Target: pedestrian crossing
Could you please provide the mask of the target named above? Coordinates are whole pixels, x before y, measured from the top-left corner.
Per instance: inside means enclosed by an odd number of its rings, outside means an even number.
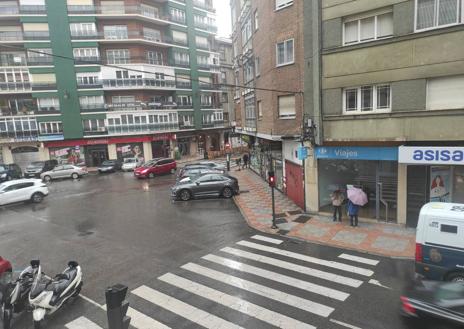
[[[378,260],[343,253],[327,259],[301,252],[289,251],[283,240],[258,234],[191,261],[170,272],[163,274],[148,285],[142,285],[130,291],[127,297],[131,304],[126,315],[131,316],[131,328],[142,329],[165,329],[191,326],[215,329],[270,327],[283,328],[333,328],[334,324],[343,323],[331,318],[337,308],[341,308],[354,292],[374,275]],[[100,329],[107,326],[103,323],[99,322],[90,315],[82,314],[64,326],[68,329]]]

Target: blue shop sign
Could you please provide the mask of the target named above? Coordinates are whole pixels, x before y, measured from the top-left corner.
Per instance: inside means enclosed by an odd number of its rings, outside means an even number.
[[[357,160],[373,160],[398,161],[398,147],[329,147],[316,147],[315,154],[317,159],[334,159]]]
[[[38,139],[40,141],[53,141],[64,140],[64,135],[60,134],[55,134],[57,135],[47,135],[39,136]]]

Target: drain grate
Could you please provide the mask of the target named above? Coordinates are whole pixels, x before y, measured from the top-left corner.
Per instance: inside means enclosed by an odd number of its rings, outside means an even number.
[[[285,230],[281,229],[277,231],[278,234],[282,235],[286,235],[290,232],[289,230]]]
[[[311,219],[311,217],[306,215],[302,215],[300,216],[293,221],[295,222],[302,223],[306,223],[307,221]]]

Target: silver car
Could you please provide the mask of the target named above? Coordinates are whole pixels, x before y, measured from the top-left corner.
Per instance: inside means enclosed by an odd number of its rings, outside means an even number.
[[[88,174],[87,168],[83,167],[80,167],[68,164],[63,165],[59,165],[55,167],[51,170],[45,172],[40,175],[41,179],[48,182],[54,179],[67,178],[77,179],[87,174]]]

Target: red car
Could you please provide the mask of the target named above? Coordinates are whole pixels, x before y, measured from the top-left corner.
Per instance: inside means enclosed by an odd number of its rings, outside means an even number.
[[[5,259],[0,256],[0,275],[4,273],[5,272],[10,272],[12,271],[12,267],[10,262],[9,261]]]
[[[166,158],[162,158],[155,161],[150,162],[134,170],[134,176],[138,178],[152,178],[156,175],[166,174],[170,173],[174,173],[176,171],[177,167],[176,161],[174,159]]]

